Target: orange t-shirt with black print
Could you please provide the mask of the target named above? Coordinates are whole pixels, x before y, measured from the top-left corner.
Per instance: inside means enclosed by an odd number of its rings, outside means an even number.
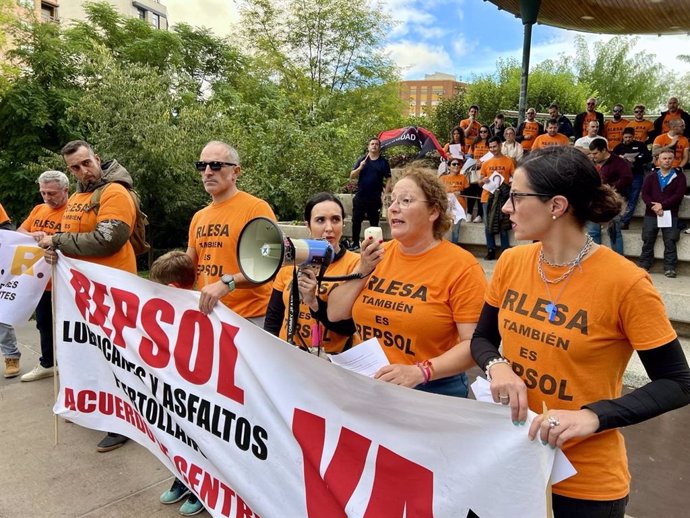
[[[669,123],[674,120],[680,120],[682,119],[680,110],[677,110],[675,113],[667,112],[662,121],[662,133],[666,133],[670,130]]]
[[[463,150],[466,154],[470,152],[471,144],[478,135],[481,124],[476,120],[473,122],[468,118],[460,121],[459,126],[464,130],[471,126],[469,133],[465,135],[465,145]]]
[[[620,144],[623,140],[623,130],[629,125],[629,120],[621,118],[619,121],[610,120],[606,121],[604,125],[603,136],[608,140],[609,150],[610,151],[614,149],[616,145]]]
[[[287,341],[287,333],[289,300],[292,287],[293,266],[285,266],[280,270],[273,283],[273,289],[282,292],[284,305],[286,309],[279,335],[282,340]],[[294,341],[297,346],[312,347],[312,326],[318,322],[312,316],[309,308],[305,303],[300,303],[298,317],[295,328]],[[360,255],[347,250],[342,257],[329,265],[324,276],[341,276],[351,274],[360,262]],[[341,352],[350,338],[349,336],[341,335],[325,328],[321,324],[321,344],[325,351],[331,354]],[[328,281],[324,280],[321,284],[318,297],[326,302],[331,291],[341,283],[337,281]]]
[[[477,323],[481,311],[486,285],[484,272],[475,257],[468,252],[445,240],[426,252],[418,255],[406,255],[400,250],[398,242],[394,240],[384,244],[385,250],[384,256],[369,279],[353,306],[352,314],[361,340],[377,338],[390,363],[411,365],[440,355],[455,346],[459,340],[456,323]]]
[[[456,175],[450,174],[448,175],[443,175],[439,178],[441,182],[445,187],[447,193],[455,193],[456,197],[466,211],[466,201],[465,197],[457,193],[465,190],[470,186],[468,178],[463,174],[458,174]]]
[[[502,154],[500,158],[493,157],[482,164],[480,173],[483,178],[489,178],[495,171],[501,174],[506,184],[509,183],[512,176],[515,170],[515,164],[512,159]],[[481,199],[481,203],[487,203],[490,195],[489,191],[482,189]]]
[[[471,145],[469,152],[475,160],[479,160],[482,157],[489,152],[488,144],[485,140],[481,140],[476,143]]]
[[[29,233],[42,231],[49,235],[61,232],[61,223],[63,215],[67,206],[66,204],[59,208],[55,209],[51,207],[47,204],[43,203],[35,206],[27,218],[20,226],[21,229]],[[46,291],[51,291],[51,280],[46,287]]]
[[[531,122],[529,121],[525,121],[522,131],[522,137],[531,136],[531,139],[523,139],[520,143],[525,151],[531,150],[535,140],[539,134],[540,130],[540,124],[535,121]]]
[[[109,220],[116,220],[121,221],[129,226],[131,235],[136,219],[136,210],[131,195],[125,187],[118,183],[112,182],[103,189],[100,200],[100,205],[97,216],[95,210],[91,210],[91,199],[94,192],[76,192],[70,196],[63,214],[60,230],[64,233],[86,233],[94,231],[98,223]],[[123,246],[112,255],[102,257],[86,256],[79,256],[78,258],[94,263],[115,268],[135,274],[137,273],[135,253],[128,239]]]
[[[544,402],[549,409],[579,410],[586,404],[621,397],[624,372],[633,351],[656,349],[677,337],[667,318],[664,306],[647,273],[607,247],[598,247],[567,280],[550,286],[550,295],[537,270],[540,243],[515,247],[503,253],[497,263],[486,298],[488,304],[499,309],[498,319],[504,355],[511,361],[514,372],[523,379],[527,388],[529,408],[541,414]],[[572,498],[594,500],[611,500],[623,498],[629,493],[630,478],[623,436],[617,428],[566,442],[562,449],[577,471],[576,475],[553,486],[553,493]],[[544,271],[551,280],[563,273],[564,268],[554,268],[544,264]],[[549,321],[546,306],[553,301],[559,310],[553,321]]]
[[[679,167],[684,155],[684,151],[689,148],[689,140],[684,136],[679,134],[675,147],[675,155],[672,163],[672,167]],[[672,144],[673,139],[666,133],[657,137],[656,137],[653,143],[653,147],[656,146],[666,147]]]
[[[239,236],[246,223],[251,219],[262,216],[275,221],[275,214],[266,202],[243,191],[239,191],[229,199],[219,203],[212,203],[199,211],[193,217],[189,228],[188,246],[195,250],[197,258],[197,288],[200,289],[219,280],[223,274],[235,274],[240,271],[237,259],[237,244]],[[222,303],[244,318],[251,318],[265,315],[271,292],[270,282],[248,289],[236,289],[221,299]]]
[[[537,150],[537,149],[555,146],[566,146],[570,145],[570,139],[566,136],[558,132],[554,137],[552,137],[546,133],[538,136],[534,141],[531,150]]]
[[[633,139],[641,142],[646,143],[649,137],[649,133],[654,132],[654,126],[653,122],[645,119],[640,121],[636,120],[632,120],[629,122],[627,127],[630,127],[634,129],[634,134]]]

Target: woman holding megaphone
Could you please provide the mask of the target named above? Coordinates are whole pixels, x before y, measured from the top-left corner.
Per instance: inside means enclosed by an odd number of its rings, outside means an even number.
[[[298,285],[300,296],[299,310],[294,312],[295,324],[290,327],[290,297],[294,266],[285,266],[278,273],[274,281],[272,294],[266,314],[264,329],[269,332],[303,349],[321,356],[325,353],[337,353],[350,347],[355,329],[352,320],[333,323],[327,320],[325,304],[330,292],[339,283],[328,281],[329,277],[345,276],[353,272],[360,260],[360,256],[340,246],[345,216],[344,208],[340,200],[332,194],[323,192],[310,197],[306,204],[304,214],[305,223],[312,239],[325,239],[333,247],[334,257],[325,272],[326,277],[321,283],[317,283],[317,273],[310,267],[302,267],[298,273]],[[292,337],[288,336],[288,329],[294,329]]]
[[[447,212],[448,204],[446,190],[433,172],[413,167],[408,169],[393,189],[388,214],[393,240],[382,246],[374,240],[364,241],[362,248],[362,263],[376,264],[372,272],[363,264],[358,268],[365,276],[361,279],[347,281],[333,290],[328,305],[328,317],[333,320],[354,318],[360,339],[376,338],[391,363],[374,374],[377,379],[430,392],[462,397],[467,397],[467,379],[463,371],[474,365],[470,352],[469,344],[481,311],[486,284],[484,272],[473,255],[442,238],[452,223]]]

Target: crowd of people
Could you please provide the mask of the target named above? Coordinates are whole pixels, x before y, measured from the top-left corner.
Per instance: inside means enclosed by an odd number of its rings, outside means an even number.
[[[449,194],[464,200],[465,222],[484,223],[487,251],[485,259],[494,260],[498,257],[494,234],[500,234],[502,252],[511,247],[506,228],[508,218],[500,210],[503,183],[511,184],[514,167],[525,157],[537,150],[559,146],[572,147],[584,153],[595,165],[604,183],[612,187],[625,200],[622,212],[605,225],[611,247],[620,254],[624,254],[623,230],[628,230],[640,197],[645,205],[644,227],[642,232],[643,248],[638,264],[647,270],[651,267],[654,241],[660,229],[664,240],[664,274],[669,278],[677,277],[677,243],[683,230],[688,234],[687,223],[678,219],[679,210],[687,191],[687,180],[683,170],[689,158],[690,115],[680,108],[676,97],[671,97],[664,112],[653,122],[645,118],[645,105],[635,105],[633,118],[623,118],[624,107],[620,104],[613,105],[611,118],[606,121],[603,113],[596,110],[597,102],[594,98],[587,99],[585,111],[577,115],[573,124],[555,103],[549,106],[549,118],[543,124],[536,119],[537,111],[533,108],[526,109],[526,119],[516,128],[507,125],[503,114],[498,113],[489,127],[478,122],[479,107],[474,105],[469,108],[467,117],[452,129],[448,143],[443,148],[449,168],[448,175],[457,175],[457,168],[468,180],[463,188],[459,179],[443,180]],[[587,231],[597,244],[602,244],[602,225],[591,221],[586,224]],[[653,190],[642,190],[646,177],[658,177],[663,186]],[[453,228],[453,242],[459,243],[460,221]],[[672,161],[662,167],[661,154],[672,153]],[[473,213],[475,200],[479,201],[482,210]],[[500,144],[489,149],[491,140]],[[506,161],[513,161],[512,168]]]
[[[354,165],[351,175],[360,185],[353,204],[353,222],[376,221],[385,199],[392,241],[369,237],[360,242],[357,254],[341,245],[346,214],[342,202],[331,193],[317,193],[306,202],[303,219],[312,239],[327,239],[335,254],[325,273],[341,280],[323,280],[310,268],[283,267],[272,284],[256,285],[242,275],[236,250],[244,224],[257,216],[276,220],[269,203],[237,188],[242,169],[239,153],[225,141],[208,142],[194,166],[212,202],[192,216],[186,251],[171,252],[157,259],[151,270],[152,281],[200,291],[199,310],[208,314],[220,303],[291,345],[325,359],[376,337],[390,362],[373,376],[378,380],[436,394],[468,397],[466,370],[477,364],[487,375],[495,402],[509,406],[514,425],[526,425],[529,409],[537,413],[526,433],[546,445],[563,448],[578,474],[553,486],[555,518],[624,516],[630,480],[620,427],[637,423],[690,403],[690,368],[648,273],[659,219],[668,210],[677,226],[677,200],[685,194],[684,174],[673,166],[681,140],[678,124],[671,119],[665,134],[673,143],[659,142],[657,171],[636,184],[649,208],[644,221],[645,246],[640,267],[597,243],[589,226],[624,220],[630,205],[621,199],[623,176],[646,175],[648,148],[624,127],[618,145],[632,150],[616,160],[606,141],[593,139],[586,155],[559,136],[570,127],[577,138],[588,128],[606,126],[589,110],[572,125],[553,105],[545,134],[532,109],[517,131],[498,116],[490,127],[477,122],[478,106],[450,133],[448,178],[411,164],[394,184],[377,138],[369,141],[366,155]],[[19,228],[43,247],[47,263],[54,264],[61,254],[136,273],[134,238],[139,210],[129,173],[115,160],[104,162],[86,141],[73,141],[64,146],[62,155],[78,189],[69,197],[67,176],[52,170],[37,179],[43,201]],[[469,252],[444,238],[449,229],[454,242],[461,227],[450,219],[448,195],[459,197],[470,217],[472,197],[464,196],[475,184],[491,260],[495,258],[495,234],[500,234],[502,252],[489,285],[479,261]],[[36,312],[42,354],[38,365],[20,379],[28,382],[55,375],[49,287]],[[623,396],[621,378],[632,353],[637,352],[652,382]],[[203,505],[178,479],[159,499],[167,504],[187,498],[179,512],[187,516],[203,511]],[[1,326],[6,378],[20,375],[19,353],[11,326]],[[126,436],[108,433],[96,447],[102,453],[124,446]],[[460,170],[469,158],[481,164],[472,183]],[[508,230],[532,245],[510,248]],[[674,237],[667,227],[661,227],[665,243]],[[667,275],[678,260],[669,253]],[[9,217],[1,211],[0,224],[8,229]],[[597,383],[588,382],[591,372],[597,373]],[[628,175],[616,171],[628,167]]]

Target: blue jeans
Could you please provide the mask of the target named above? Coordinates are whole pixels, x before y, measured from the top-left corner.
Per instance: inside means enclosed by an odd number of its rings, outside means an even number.
[[[644,178],[644,174],[634,174],[630,190],[630,194],[627,207],[622,219],[622,224],[629,224],[632,218],[641,193]]]
[[[460,374],[452,376],[431,381],[424,385],[417,385],[414,389],[422,391],[437,394],[466,398],[468,394],[468,381],[465,373],[460,373]]]
[[[21,354],[17,346],[17,342],[15,332],[13,327],[3,323],[0,323],[0,350],[5,358],[14,359],[20,359]]]
[[[621,216],[616,216],[608,225],[607,231],[611,242],[611,248],[619,254],[624,255],[622,232],[622,227]],[[586,231],[596,244],[602,244],[601,233],[601,224],[592,222],[586,222]]]
[[[452,226],[451,242],[455,244],[459,244],[460,227],[463,220],[461,218],[457,223]]]
[[[496,244],[494,235],[489,229],[488,203],[482,203],[484,226],[485,224],[485,236],[488,250],[493,250],[496,248]],[[507,230],[501,230],[499,234],[500,236],[501,246],[502,250],[510,249],[510,241],[509,234]]]

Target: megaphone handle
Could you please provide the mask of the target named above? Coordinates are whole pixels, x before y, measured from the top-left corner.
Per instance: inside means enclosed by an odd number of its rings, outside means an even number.
[[[288,307],[287,338],[288,343],[295,346],[294,337],[299,311],[300,300],[299,299],[299,289],[297,273],[297,267],[293,265],[293,271],[292,288],[290,291]]]

